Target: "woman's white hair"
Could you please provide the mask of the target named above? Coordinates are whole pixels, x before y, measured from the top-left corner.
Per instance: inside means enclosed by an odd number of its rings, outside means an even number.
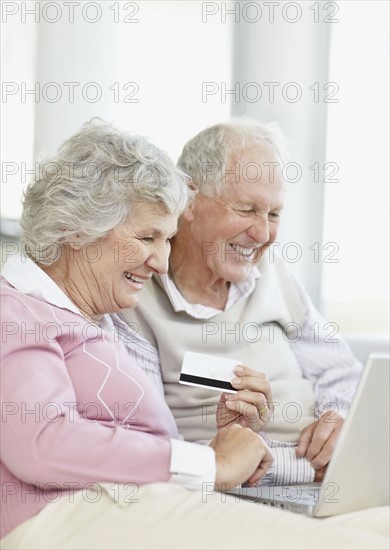
[[[114,228],[128,219],[138,206],[147,203],[161,207],[163,212],[180,215],[187,206],[191,193],[188,183],[190,178],[174,165],[168,155],[142,136],[125,134],[99,119],[92,119],[60,146],[57,157],[40,164],[39,173],[25,191],[21,223],[22,229],[22,239],[26,254],[36,262],[49,265],[55,261],[61,248],[67,243],[76,242],[81,245],[87,245],[105,236]]]
[[[285,158],[285,141],[280,129],[276,123],[263,124],[253,119],[247,118],[236,118],[227,123],[216,124],[203,130],[185,144],[177,164],[182,170],[190,176],[203,195],[213,197],[219,193],[224,184],[226,170],[230,159],[244,150],[256,146],[263,148],[271,148],[282,163]]]

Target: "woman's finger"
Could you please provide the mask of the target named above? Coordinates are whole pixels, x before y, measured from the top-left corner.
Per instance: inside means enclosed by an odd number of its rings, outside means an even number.
[[[264,476],[272,465],[274,459],[270,451],[267,450],[257,469],[250,477],[247,481],[247,485],[253,486],[257,484]]]

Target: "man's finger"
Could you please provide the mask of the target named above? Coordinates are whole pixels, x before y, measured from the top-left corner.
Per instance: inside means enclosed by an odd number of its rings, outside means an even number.
[[[253,376],[246,375],[246,376],[240,374],[237,378],[233,378],[232,385],[238,389],[246,389],[254,391],[258,391],[265,392],[269,393],[271,398],[271,386],[268,380],[261,378]]]
[[[247,366],[242,364],[239,365],[238,365],[234,368],[234,372],[238,375],[243,376],[251,376],[265,380],[267,379],[267,378],[264,372],[258,371]]]
[[[260,420],[264,423],[268,423],[270,419],[271,414],[271,410],[264,394],[247,390],[239,391],[234,395],[227,396],[227,402],[241,402],[253,405],[256,409],[254,412],[255,419]],[[249,409],[249,413],[251,416],[251,422],[254,422],[253,415],[253,411]],[[246,414],[246,409],[240,408],[242,414]]]
[[[314,432],[309,446],[306,452],[306,458],[311,462],[321,451],[331,435],[334,429],[334,424],[328,424],[320,421],[317,426]]]
[[[333,432],[319,453],[315,456],[311,462],[312,467],[316,470],[320,470],[321,469],[328,464],[332,456],[335,446],[337,435]]]
[[[304,457],[311,442],[312,436],[314,431],[316,427],[316,423],[307,427],[302,431],[297,444],[296,453],[298,457]]]
[[[250,390],[256,392],[260,392],[265,395],[268,402],[272,402],[272,393],[271,386],[269,382],[263,373],[259,373],[247,367],[242,367],[243,370],[238,371],[238,369],[235,369],[236,377],[231,382],[234,387],[238,390],[243,389]]]
[[[219,429],[235,422],[240,418],[240,413],[233,410],[229,410],[227,407],[222,410],[218,411],[216,417],[217,428]]]
[[[317,482],[322,482],[325,475],[327,468],[327,464],[326,466],[319,469],[315,470],[315,474],[314,481]]]
[[[265,393],[248,390],[242,390],[238,391],[234,394],[227,395],[226,400],[229,401],[241,401],[256,405],[260,403],[264,403],[267,401]]]
[[[247,423],[249,425],[260,421],[264,423],[269,421],[269,411],[266,405],[261,403],[257,404],[253,404],[241,401],[233,400],[228,400],[226,403],[227,408],[240,414]]]

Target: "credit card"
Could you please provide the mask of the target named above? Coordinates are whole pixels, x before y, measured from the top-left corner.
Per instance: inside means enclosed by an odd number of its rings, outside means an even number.
[[[182,384],[207,388],[213,390],[230,393],[236,393],[237,391],[230,383],[236,376],[233,370],[235,366],[243,363],[240,360],[186,351],[184,357],[179,382]]]

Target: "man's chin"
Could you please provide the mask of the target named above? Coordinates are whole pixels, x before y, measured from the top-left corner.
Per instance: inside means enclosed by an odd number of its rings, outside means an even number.
[[[253,265],[257,264],[265,255],[267,252],[271,243],[269,244],[263,245],[262,247],[258,249],[253,257],[250,261]]]
[[[245,264],[232,266],[231,265],[230,269],[225,269],[225,273],[223,277],[226,280],[230,283],[234,283],[236,284],[245,281],[248,277],[255,264],[251,262],[245,262]]]

